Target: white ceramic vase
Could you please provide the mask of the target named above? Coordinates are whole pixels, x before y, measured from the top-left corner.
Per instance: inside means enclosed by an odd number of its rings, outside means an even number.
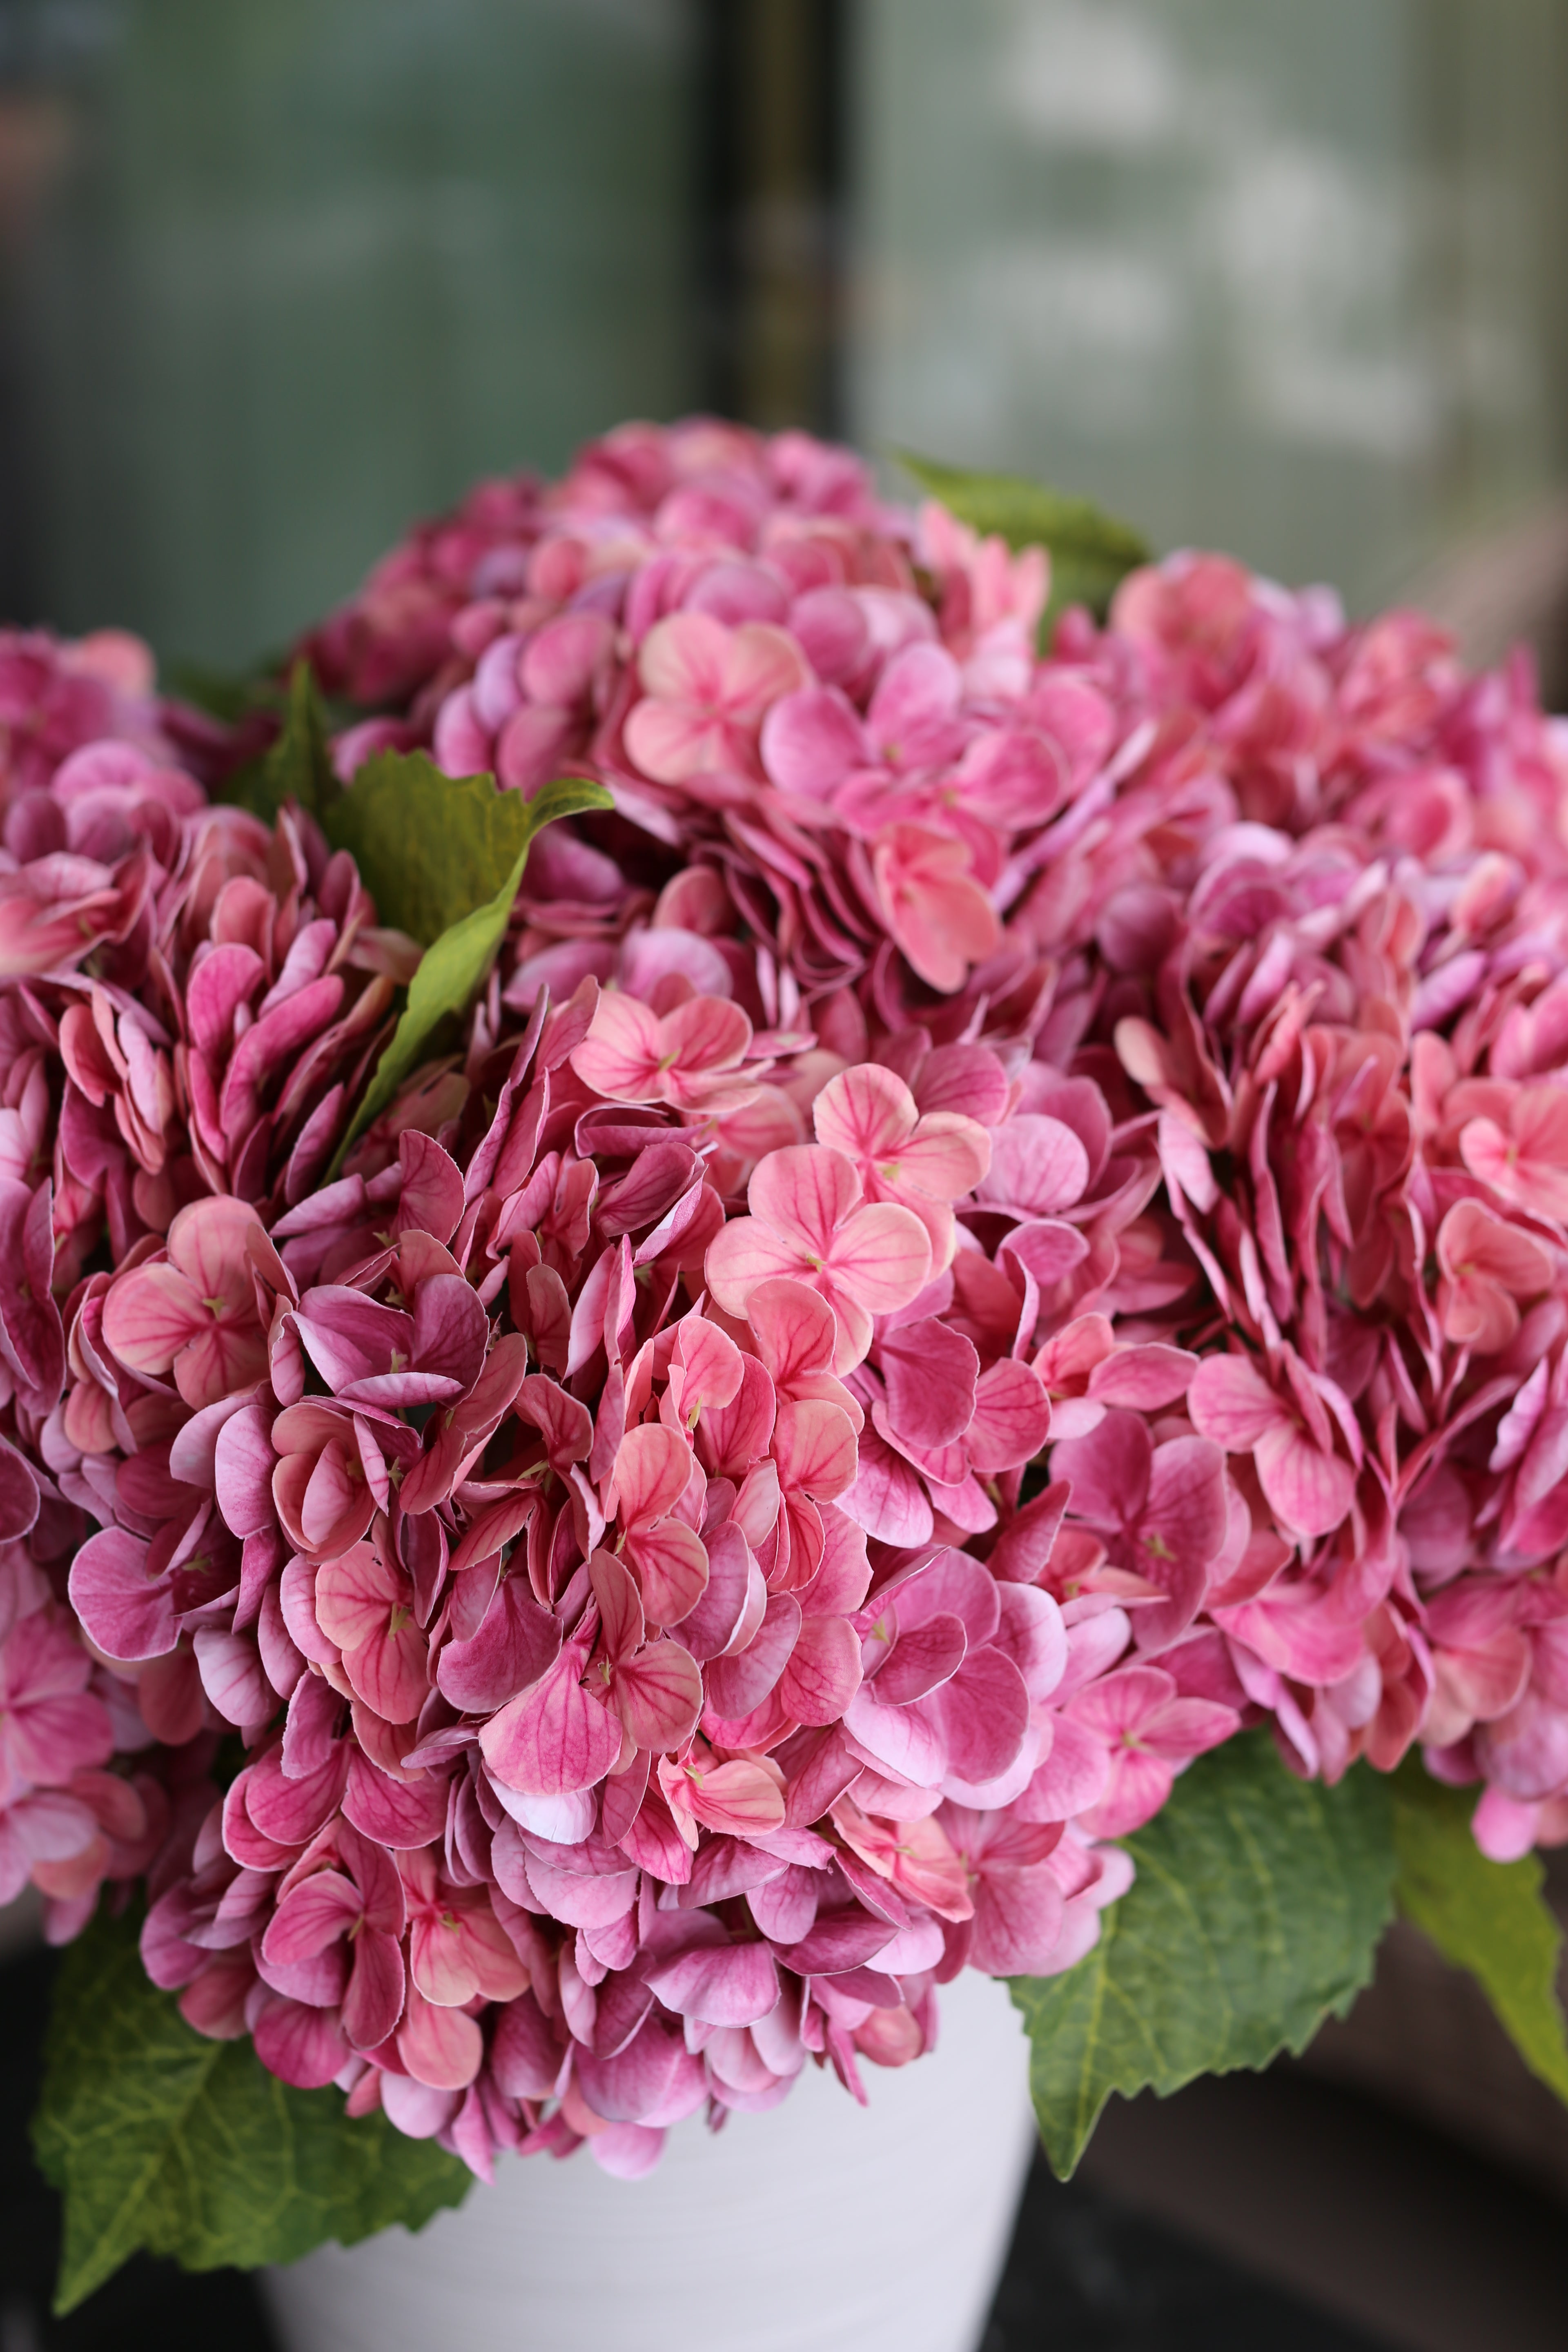
[[[811,2068],[782,2106],[763,2116],[731,2115],[718,2136],[695,2118],[671,2131],[659,2167],[633,2183],[608,2178],[582,2152],[568,2161],[503,2159],[494,2189],[476,2187],[461,2209],[439,2214],[416,2236],[396,2228],[350,2250],[330,2245],[265,2278],[265,2290],[285,2352],[976,2352],[1035,2144],[1022,2026],[1003,1985],[968,1973],[943,1991],[937,2052],[897,2073],[865,2067],[870,2106],[860,2109],[830,2075]]]

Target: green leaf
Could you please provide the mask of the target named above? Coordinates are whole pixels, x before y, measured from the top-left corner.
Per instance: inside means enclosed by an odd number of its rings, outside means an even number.
[[[1051,598],[1041,625],[1041,643],[1047,646],[1058,617],[1069,604],[1085,604],[1102,620],[1115,589],[1126,573],[1151,560],[1151,547],[1131,526],[1104,513],[1093,503],[1017,476],[956,468],[900,450],[899,461],[928,492],[959,519],[984,535],[1001,535],[1014,551],[1038,544],[1051,552]]]
[[[488,774],[453,780],[442,772],[424,752],[373,754],[328,813],[324,824],[332,845],[351,851],[383,924],[403,930],[427,948],[499,892],[536,832],[554,819],[612,806],[603,787],[576,778],[552,783],[530,800],[512,791],[500,791]]]
[[[1556,1987],[1563,1934],[1542,1895],[1543,1867],[1534,1853],[1507,1864],[1489,1861],[1477,1846],[1469,1825],[1477,1791],[1443,1786],[1412,1759],[1394,1780],[1394,1822],[1398,1867],[1395,1893],[1399,1910],[1424,1932],[1445,1958],[1476,1978],[1528,2067],[1568,2102],[1568,2042]]]
[[[482,982],[504,936],[534,835],[558,818],[613,806],[607,791],[581,778],[558,781],[526,801],[515,792],[499,792],[489,776],[455,781],[445,777],[424,755],[383,753],[367,762],[327,817],[330,838],[353,851],[382,920],[409,932],[426,946],[396,1027],[331,1166],[335,1175],[354,1139],[389,1105],[406,1078],[427,1057],[442,1022],[464,1010]]]
[[[299,661],[291,673],[281,732],[264,756],[238,770],[224,785],[220,796],[273,824],[285,802],[292,801],[319,819],[323,818],[341,790],[331,762],[327,716],[309,663]]]
[[[1330,2011],[1341,2013],[1371,1978],[1376,1945],[1392,1912],[1394,1862],[1389,1786],[1363,1766],[1332,1788],[1299,1781],[1284,1769],[1266,1732],[1240,1737],[1191,1766],[1155,1820],[1123,1841],[1138,1865],[1133,1887],[1104,1915],[1100,1945],[1074,1969],[1058,1979],[1012,1980],[1032,2042],[1031,2083],[1044,2144],[1054,2168],[1064,2179],[1074,2169],[1110,2093],[1172,2092],[1200,2074],[1263,2066],[1282,2049],[1302,2050]]]
[[[199,2036],[182,2019],[174,1996],[153,1986],[141,1964],[136,1918],[99,1916],[62,1960],[45,2047],[45,2083],[32,2133],[40,2167],[65,2199],[64,2236],[55,2308],[61,2315],[77,2306],[142,2246],[193,2269],[289,2262],[331,2238],[348,2245],[397,2221],[416,2230],[440,2209],[459,2203],[472,2181],[466,2167],[431,2142],[405,2138],[379,2114],[352,2121],[336,2089],[304,2092],[282,2084],[261,2066],[248,2041],[216,2042]]]
[[[169,694],[229,726],[237,725],[258,709],[281,712],[285,698],[278,683],[285,664],[281,656],[265,662],[249,672],[228,672],[202,664],[177,660],[161,665],[162,685]]]

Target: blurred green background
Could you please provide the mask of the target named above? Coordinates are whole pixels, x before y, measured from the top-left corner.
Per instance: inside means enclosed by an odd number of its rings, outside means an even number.
[[[696,404],[1045,476],[1126,512],[1161,543],[1222,542],[1281,576],[1334,578],[1359,607],[1390,595],[1433,562],[1550,517],[1568,463],[1567,166],[1568,0],[0,0],[0,607],[73,630],[113,618],[143,629],[166,655],[241,662],[345,592],[401,527],[488,470],[560,466],[575,442],[624,415],[669,415]]]

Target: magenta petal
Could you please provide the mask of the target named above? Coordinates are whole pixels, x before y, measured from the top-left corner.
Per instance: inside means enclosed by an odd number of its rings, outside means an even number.
[[[988,1368],[978,1383],[973,1419],[969,1425],[965,1443],[972,1468],[984,1476],[1016,1468],[1031,1460],[1046,1442],[1050,1427],[1050,1403],[1037,1375],[1027,1366],[1013,1359],[1002,1359]]]
[[[900,1633],[889,1654],[875,1677],[873,1687],[879,1705],[900,1706],[914,1702],[950,1680],[962,1665],[968,1645],[964,1628],[958,1616],[939,1612],[921,1624]]]
[[[343,1935],[363,1909],[359,1892],[349,1878],[331,1870],[314,1873],[294,1885],[279,1905],[266,1930],[261,1949],[268,1960],[284,1964],[312,1957]]]
[[[558,1796],[591,1787],[609,1770],[620,1753],[621,1727],[616,1715],[582,1687],[583,1653],[575,1648],[565,1651],[539,1685],[514,1698],[485,1725],[479,1737],[487,1764],[497,1780],[525,1794]]]
[[[484,1308],[470,1286],[458,1276],[438,1275],[421,1284],[415,1301],[414,1360],[420,1372],[450,1378],[464,1391],[473,1387],[482,1367],[490,1328]]]
[[[405,1780],[397,1780],[382,1771],[357,1749],[351,1758],[342,1801],[343,1815],[352,1825],[376,1844],[395,1851],[414,1850],[426,1845],[443,1834],[448,1814],[447,1782],[434,1771],[418,1774]]]
[[[970,1964],[991,1975],[1037,1975],[1049,1970],[1063,1926],[1064,1900],[1061,1885],[1047,1863],[1024,1868],[995,1867],[983,1871],[975,1897],[975,1912],[969,1953]]]
[[[804,1976],[832,1976],[861,1966],[888,1945],[896,1932],[890,1922],[873,1917],[858,1908],[847,1912],[819,1913],[806,1937],[778,1955],[784,1965]]]
[[[550,2096],[555,2088],[565,2053],[531,1992],[525,1992],[500,2010],[491,2045],[490,2061],[497,2085],[507,2097],[541,2099]]]
[[[637,2124],[643,2116],[658,2113],[668,2098],[682,2072],[686,2054],[683,2039],[662,2020],[650,2017],[616,2055],[603,2058],[579,2048],[574,2054],[574,2069],[582,2093],[594,2113],[610,2123]]]
[[[777,2004],[781,1990],[773,1955],[764,1944],[697,1948],[647,1972],[647,1979],[660,2000],[679,2015],[719,2026],[743,2026],[771,2012]]]
[[[219,1509],[231,1532],[244,1538],[275,1525],[272,1481],[277,1464],[270,1435],[271,1417],[259,1403],[251,1403],[226,1419],[217,1433],[214,1449],[214,1477]]]
[[[860,1685],[862,1669],[859,1642],[845,1617],[806,1617],[778,1685],[780,1701],[791,1718],[805,1726],[825,1727],[837,1722]]]
[[[342,2023],[349,2042],[358,2050],[372,2050],[389,2039],[396,2028],[405,2004],[405,1975],[401,1946],[394,1935],[369,1928],[355,1940],[352,1972],[342,2007]]]
[[[122,1529],[114,1527],[93,1537],[78,1551],[69,1571],[69,1598],[91,1640],[109,1656],[132,1662],[162,1656],[175,1647],[176,1631],[174,1610],[167,1583],[162,1580],[148,1581],[145,1567],[148,1546]]]
[[[329,2011],[310,2007],[275,1995],[267,2000],[254,2022],[251,2032],[256,2053],[270,2072],[299,2089],[321,2088],[332,2082],[352,2053],[335,2016]]]
[[[984,1784],[1006,1771],[1016,1757],[1028,1727],[1029,1698],[1022,1676],[1011,1660],[991,1647],[972,1652],[952,1681],[944,1685],[929,1704],[939,1707],[948,1749],[949,1771],[971,1784]]]
[[[559,1621],[532,1600],[524,1579],[511,1574],[502,1578],[477,1633],[469,1640],[448,1643],[440,1653],[436,1679],[442,1695],[460,1710],[490,1713],[542,1677],[557,1655],[562,1639]]]
[[[979,1358],[972,1343],[931,1317],[883,1333],[876,1359],[886,1386],[889,1423],[895,1436],[923,1453],[952,1444],[968,1429],[975,1406]],[[1035,1375],[1018,1367],[1031,1381]]]
[[[858,1468],[856,1481],[838,1499],[839,1508],[869,1536],[899,1548],[912,1549],[930,1540],[934,1524],[930,1500],[917,1474],[869,1427],[861,1432],[858,1446]]]
[[[327,1761],[299,1778],[283,1775],[280,1748],[272,1748],[251,1767],[247,1780],[246,1811],[249,1820],[263,1835],[282,1845],[303,1845],[324,1825],[337,1807],[347,1776],[346,1745],[340,1741]]]
[[[710,1705],[716,1716],[727,1720],[738,1721],[758,1706],[779,1682],[802,1628],[800,1603],[789,1593],[773,1593],[769,1599],[763,1622],[747,1649],[710,1661],[704,1677]]]

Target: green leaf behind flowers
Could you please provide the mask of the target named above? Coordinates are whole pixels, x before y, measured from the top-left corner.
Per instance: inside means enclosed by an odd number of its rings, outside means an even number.
[[[281,731],[263,756],[235,772],[222,789],[218,797],[247,809],[270,826],[286,802],[291,801],[320,820],[341,790],[331,761],[327,713],[309,664],[301,660],[294,665],[283,705]],[[268,697],[258,688],[256,702],[264,705]]]
[[[898,460],[931,496],[983,535],[1000,535],[1015,551],[1029,545],[1046,546],[1051,556],[1051,596],[1041,627],[1041,645],[1048,646],[1057,618],[1068,604],[1082,603],[1103,619],[1115,588],[1127,572],[1150,560],[1152,549],[1131,526],[1104,513],[1094,504],[1021,477],[957,468],[900,450]]]
[[[1508,1864],[1493,1863],[1479,1852],[1470,1827],[1477,1790],[1445,1787],[1413,1757],[1393,1782],[1394,1839],[1399,1862],[1395,1893],[1400,1911],[1424,1932],[1445,1958],[1475,1977],[1528,2067],[1568,2102],[1568,2042],[1556,1985],[1563,1935],[1542,1893],[1543,1867],[1535,1853]]]
[[[497,787],[489,774],[456,779],[447,776],[423,752],[379,752],[368,759],[325,812],[324,828],[333,846],[350,851],[384,924],[405,931],[427,949],[499,892],[540,828],[556,819],[611,806],[610,797],[600,785],[575,778],[552,783],[530,799]]]
[[[202,2038],[181,2018],[174,1997],[150,1983],[139,1957],[137,1919],[100,1915],[62,1960],[46,2042],[44,2086],[32,2133],[40,2167],[65,2199],[63,2246],[55,2309],[62,2315],[76,2307],[142,2246],[193,2269],[289,2262],[331,2238],[348,2245],[396,2221],[416,2230],[438,2210],[459,2203],[472,2182],[465,2166],[431,2142],[405,2138],[379,2114],[350,2120],[338,2090],[297,2091],[264,2070],[247,2040],[221,2042]]]
[[[1123,1841],[1138,1867],[1131,1891],[1104,1915],[1100,1942],[1076,1968],[1057,1979],[1012,1980],[1012,1992],[1030,2033],[1032,2089],[1046,2151],[1060,2177],[1073,2171],[1110,2091],[1131,2096],[1147,2086],[1165,2095],[1203,2073],[1261,2067],[1281,2050],[1301,2051],[1330,2011],[1342,2013],[1372,1976],[1376,1944],[1392,1914],[1395,1864],[1390,1790],[1383,1778],[1359,1766],[1334,1788],[1299,1781],[1287,1772],[1265,1732],[1242,1736],[1194,1763],[1153,1821]]]
[[[429,1055],[443,1021],[462,1012],[482,982],[504,935],[532,840],[543,826],[562,817],[609,808],[612,799],[601,785],[580,778],[557,781],[526,801],[517,792],[500,792],[488,775],[453,781],[437,769],[426,755],[383,752],[364,763],[351,785],[326,811],[328,838],[353,855],[383,922],[405,931],[426,948],[401,1015],[332,1165],[334,1173],[355,1139],[385,1109],[407,1077]]]

